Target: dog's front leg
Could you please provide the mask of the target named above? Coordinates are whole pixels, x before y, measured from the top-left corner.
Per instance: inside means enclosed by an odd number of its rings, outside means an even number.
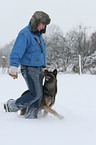
[[[44,112],[43,117],[45,117],[49,114],[48,113],[45,109]]]

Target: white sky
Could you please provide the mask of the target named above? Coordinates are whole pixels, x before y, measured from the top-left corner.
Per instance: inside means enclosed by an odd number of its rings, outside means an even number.
[[[40,10],[44,11],[44,12],[48,13],[51,18],[51,24],[54,24],[59,26],[64,33],[68,32],[70,30],[74,27],[81,25],[88,26],[88,30],[90,25],[90,32],[92,29],[96,30],[96,0],[46,0],[7,0],[0,0],[0,45],[4,45],[5,43],[9,43],[9,42],[17,37],[19,31],[28,24],[31,17],[35,11]]]

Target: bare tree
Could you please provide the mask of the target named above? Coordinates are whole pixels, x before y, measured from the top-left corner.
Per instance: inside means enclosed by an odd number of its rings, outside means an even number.
[[[73,61],[71,62],[75,63],[74,65],[78,67],[78,60],[79,56],[80,56],[82,63],[81,62],[82,66],[82,73],[83,71],[84,64],[86,60],[87,59],[85,59],[88,52],[89,47],[88,43],[89,45],[89,42],[86,31],[85,27],[81,26],[77,27],[79,28],[75,28],[75,29],[71,31],[66,34],[67,44],[67,46],[70,50],[71,48],[71,56],[72,54],[71,58],[71,59],[73,58]],[[74,58],[75,58],[76,61],[74,61]],[[72,57],[74,55],[75,57]]]

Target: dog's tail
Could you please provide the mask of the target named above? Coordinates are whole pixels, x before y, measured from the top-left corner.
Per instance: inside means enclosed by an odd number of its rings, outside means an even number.
[[[54,110],[48,106],[46,105],[44,105],[43,109],[47,111],[48,112],[49,112],[54,115],[60,119],[61,119],[65,118],[59,114]]]

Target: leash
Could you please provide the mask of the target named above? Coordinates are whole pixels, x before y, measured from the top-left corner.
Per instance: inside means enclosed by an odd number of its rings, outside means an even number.
[[[41,49],[41,53],[43,53],[43,48],[41,43],[42,42],[36,39],[38,38],[34,37],[35,40],[39,45]]]

